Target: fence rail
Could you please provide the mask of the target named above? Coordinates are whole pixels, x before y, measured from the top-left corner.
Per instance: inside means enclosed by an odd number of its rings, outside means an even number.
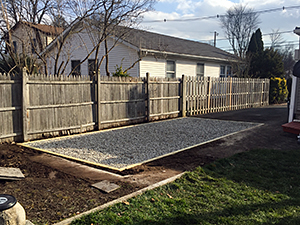
[[[186,107],[187,115],[192,115],[201,114],[224,111],[241,109],[245,108],[262,106],[263,105],[267,105],[269,100],[269,79],[257,79],[235,78],[227,77],[229,78],[215,78],[205,77],[201,79],[198,79],[194,77],[187,77],[185,82],[186,90]]]
[[[207,77],[200,79],[184,76],[180,79],[160,78],[150,77],[149,73],[145,78],[96,77],[92,80],[88,76],[76,77],[33,75],[27,75],[25,69],[20,75],[14,76],[0,73],[0,142],[7,141],[24,141],[36,139],[45,136],[55,136],[65,134],[76,133],[129,124],[188,115],[192,115],[262,106],[268,104],[269,88],[269,79],[213,78]]]

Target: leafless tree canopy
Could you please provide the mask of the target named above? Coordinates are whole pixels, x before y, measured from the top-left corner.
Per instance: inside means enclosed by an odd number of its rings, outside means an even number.
[[[63,48],[68,37],[75,33],[80,33],[80,30],[91,30],[90,34],[98,34],[91,37],[94,46],[81,61],[82,63],[88,60],[89,56],[95,53],[95,63],[94,68],[99,68],[101,63],[105,61],[107,69],[108,67],[108,54],[115,45],[108,47],[107,40],[108,37],[115,36],[115,42],[127,33],[128,29],[120,30],[120,26],[125,27],[133,27],[138,24],[142,18],[142,14],[152,9],[155,0],[70,0],[72,1],[62,0],[1,0],[1,25],[2,36],[5,36],[1,53],[3,58],[7,57],[3,53],[3,49],[5,48],[12,60],[14,66],[24,66],[24,63],[16,63],[21,61],[20,56],[15,54],[10,31],[14,25],[21,21],[26,21],[35,24],[44,24],[60,26],[66,29],[68,22],[75,21],[77,25],[71,28],[67,28],[68,32],[66,32],[57,40],[55,45],[57,50],[55,60],[54,73],[59,74],[63,72],[70,61],[65,61],[60,64],[58,59],[62,54]],[[38,38],[39,32],[31,36],[29,42],[36,38],[38,48],[35,48],[36,60],[30,64],[35,64],[37,58],[40,64],[44,64],[45,72],[47,75],[47,54],[40,54],[44,50],[42,44]],[[105,45],[105,53],[99,60],[97,59],[101,43]],[[22,54],[23,61],[29,56]],[[30,44],[34,47],[35,43]],[[108,68],[106,73],[109,75]]]
[[[246,58],[246,53],[249,43],[250,38],[252,33],[256,30],[259,23],[258,14],[252,9],[242,5],[238,5],[231,8],[227,11],[225,15],[221,17],[221,24],[227,38],[229,42],[232,47],[234,54],[242,58]]]
[[[284,43],[284,40],[281,33],[280,33],[279,29],[275,30],[272,29],[272,33],[270,35],[271,44],[271,48],[278,49],[281,47],[282,43]]]

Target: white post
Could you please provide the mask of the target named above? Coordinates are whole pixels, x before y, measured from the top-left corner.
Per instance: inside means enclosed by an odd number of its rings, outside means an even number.
[[[28,141],[28,127],[29,121],[28,123],[29,117],[28,113],[27,108],[29,104],[29,92],[28,88],[29,88],[27,83],[28,79],[28,74],[27,76],[26,68],[23,68],[21,74],[22,72],[22,109],[23,127],[23,142]]]
[[[295,104],[296,96],[297,81],[297,77],[296,76],[292,76],[292,81],[291,94],[289,110],[288,122],[292,122],[294,118],[293,119],[294,115]]]

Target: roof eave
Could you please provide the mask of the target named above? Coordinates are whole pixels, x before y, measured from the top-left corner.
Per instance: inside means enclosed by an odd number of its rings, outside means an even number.
[[[69,33],[73,26],[75,26],[77,23],[81,21],[78,17],[77,19],[74,20],[71,25],[70,25],[61,33],[48,45],[46,47],[40,54],[41,56],[51,51],[54,46],[56,45],[59,40],[63,38]]]
[[[213,57],[206,56],[202,56],[187,54],[178,53],[162,51],[141,48],[140,50],[143,52],[150,53],[161,54],[165,54],[173,56],[177,56],[185,58],[189,58],[201,60],[213,61],[222,62],[226,61],[229,62],[238,62],[238,60],[228,57],[228,59]]]

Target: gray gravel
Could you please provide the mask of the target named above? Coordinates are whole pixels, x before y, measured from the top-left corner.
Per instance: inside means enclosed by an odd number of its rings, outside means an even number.
[[[140,163],[147,160],[199,144],[236,132],[259,125],[256,123],[225,121],[190,117],[144,124],[118,129],[83,134],[53,139],[44,140],[32,142],[28,142],[27,145],[38,148],[96,163],[106,165],[120,169],[136,163]]]

